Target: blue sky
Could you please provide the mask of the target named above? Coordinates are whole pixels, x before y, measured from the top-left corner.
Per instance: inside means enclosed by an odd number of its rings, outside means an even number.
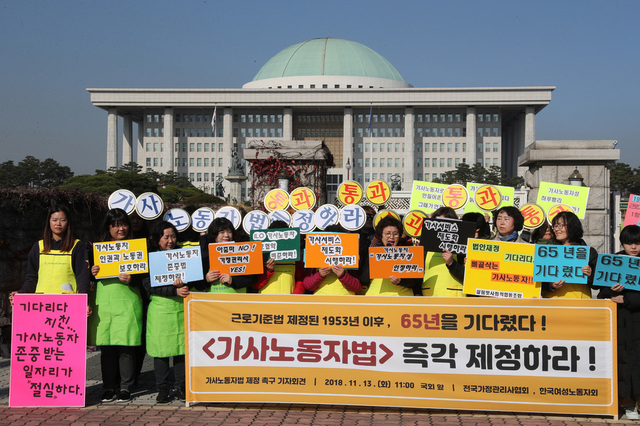
[[[640,0],[622,0],[613,2],[576,0],[523,2],[517,1],[332,1],[178,1],[0,0],[0,162],[23,159],[26,155],[57,160],[79,174],[105,168],[107,113],[91,105],[87,87],[234,88],[249,82],[267,60],[287,46],[308,39],[329,36],[357,41],[375,50],[390,61],[409,83],[417,87],[513,86],[556,86],[550,105],[536,116],[536,139],[617,139],[624,163],[640,166],[640,133],[638,103],[640,96]]]

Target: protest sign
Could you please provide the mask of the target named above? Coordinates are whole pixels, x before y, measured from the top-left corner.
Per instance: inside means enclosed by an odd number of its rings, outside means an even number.
[[[160,196],[151,192],[147,192],[142,194],[137,198],[136,203],[136,210],[139,216],[144,219],[149,220],[153,220],[157,218],[162,214],[164,207],[164,203]]]
[[[358,268],[359,262],[359,234],[333,233],[311,233],[306,235],[305,256],[305,267],[310,268],[319,268],[327,266],[341,266],[345,268],[353,269]]]
[[[443,205],[452,208],[456,210],[463,207],[467,204],[469,198],[469,194],[464,186],[458,184],[449,185],[443,192],[442,199]]]
[[[540,298],[541,284],[533,280],[533,271],[535,251],[535,245],[503,242],[489,240],[469,239],[467,252],[463,293],[480,296],[488,296],[502,298]]]
[[[611,287],[617,284],[623,285],[626,289],[640,291],[640,257],[635,256],[619,255],[599,254],[595,271],[593,284],[596,286],[602,286]]]
[[[347,205],[340,209],[340,215],[339,224],[345,229],[349,231],[355,231],[362,228],[366,222],[366,213],[362,207],[358,205]]]
[[[203,232],[207,231],[209,227],[214,220],[215,214],[213,210],[207,207],[201,207],[194,211],[191,218],[192,226],[193,230],[197,232]]]
[[[589,258],[589,246],[560,245],[540,244],[535,246],[534,269],[533,280],[540,282],[554,282],[562,280],[568,283],[587,284],[587,276],[583,274],[582,267],[587,266]]]
[[[314,222],[316,227],[321,230],[325,230],[327,227],[338,224],[340,219],[340,212],[338,208],[334,205],[330,204],[325,204],[317,208],[314,217]]]
[[[640,222],[640,196],[632,194],[630,194],[628,200],[627,210],[626,211],[624,221],[624,226],[633,225],[638,225]]]
[[[152,287],[171,285],[179,278],[186,284],[191,282],[198,281],[203,279],[203,269],[202,258],[199,246],[153,252],[149,254],[150,272],[150,282]]]
[[[360,202],[363,196],[363,190],[359,183],[354,181],[348,181],[344,182],[339,186],[337,195],[340,202],[346,205],[352,204],[356,204]]]
[[[246,214],[242,222],[242,225],[245,232],[249,233],[253,230],[262,230],[267,229],[270,223],[268,215],[264,212],[259,210],[254,210]]]
[[[487,185],[470,182],[466,184],[466,188],[469,194],[469,200],[464,209],[464,213],[475,212],[484,213],[499,207],[510,206],[514,204],[515,189],[511,187],[496,185]],[[478,206],[476,203],[476,194],[480,200],[482,205]],[[476,193],[480,190],[480,194]]]
[[[12,324],[12,346],[9,407],[41,406],[83,407],[85,403],[87,320],[88,297],[84,294],[16,294],[14,298]]]
[[[392,297],[371,297],[192,293],[185,301],[187,403],[208,402],[281,403],[399,406],[461,410],[560,413],[618,416],[616,372],[616,310],[612,301],[565,299],[509,300],[484,298]]]
[[[242,219],[240,212],[237,208],[230,206],[224,206],[218,210],[215,214],[215,218],[225,218],[229,220],[233,225],[236,230],[240,227]]]
[[[569,206],[580,219],[584,219],[585,215],[589,192],[589,187],[585,187],[546,182],[540,182],[536,203],[538,205],[548,212],[554,206],[558,204],[563,204]],[[548,213],[547,216],[551,219],[552,215]]]
[[[208,248],[209,252],[210,270],[233,276],[238,275],[244,275],[261,274],[263,270],[262,247],[261,242],[242,242],[240,243],[219,243],[209,244]]]
[[[290,198],[290,206],[296,210],[312,210],[316,203],[316,198],[315,194],[311,189],[304,187],[299,187],[291,191]]]
[[[100,270],[95,278],[104,278],[117,277],[120,273],[133,274],[148,273],[148,263],[147,240],[143,238],[138,239],[93,243],[93,250],[94,264],[99,266]]]
[[[406,247],[369,247],[369,270],[371,279],[380,278],[389,278],[392,276],[399,278],[423,278],[424,274],[424,248],[420,246],[410,246]]]
[[[315,220],[314,222],[315,213],[310,210],[296,210],[292,216],[291,221],[291,226],[299,228],[301,233],[305,234],[305,233],[313,231],[315,228]]]
[[[300,232],[299,228],[280,228],[276,229],[260,230],[251,231],[250,235],[251,241],[258,241],[262,242],[263,261],[270,259],[274,259],[276,263],[281,262],[288,262],[300,260]]]
[[[130,191],[125,189],[120,189],[115,191],[109,196],[107,204],[109,209],[119,208],[123,210],[128,214],[130,214],[135,210],[136,206],[136,198],[134,194]]]
[[[368,200],[372,203],[376,205],[381,205],[387,202],[391,196],[391,190],[389,186],[385,181],[379,180],[374,180],[367,185],[366,191],[366,195]]]
[[[535,204],[527,204],[521,208],[520,211],[523,216],[524,220],[523,226],[530,229],[535,229],[541,226],[544,222],[545,217],[545,213],[543,209]]]
[[[472,222],[467,222],[459,220],[442,218],[425,218],[423,221],[421,240],[425,242],[425,251],[437,252],[442,253],[445,249],[455,254],[464,254],[467,250],[467,239],[475,237],[476,224]]]
[[[178,232],[182,232],[188,229],[191,224],[191,217],[188,212],[183,209],[179,208],[173,208],[166,212],[163,218],[163,220],[173,224]]]
[[[424,219],[428,217],[424,212],[417,210],[408,212],[403,219],[403,227],[405,232],[410,236],[416,238],[421,236],[423,225]]]
[[[410,203],[410,210],[419,210],[428,214],[443,206],[442,199],[442,195],[448,185],[414,180],[413,182]]]
[[[285,222],[287,226],[289,226],[291,222],[292,217],[291,216],[286,210],[275,210],[269,214],[270,223],[272,223],[276,221],[280,221]]]
[[[271,212],[278,210],[285,210],[289,205],[289,196],[288,192],[282,189],[273,189],[266,194],[264,201],[264,205],[267,210]]]

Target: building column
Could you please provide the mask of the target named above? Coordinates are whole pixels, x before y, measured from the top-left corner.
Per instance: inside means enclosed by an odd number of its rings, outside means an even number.
[[[293,126],[292,107],[285,107],[283,113],[283,121],[282,125],[283,129],[282,128],[283,134],[283,140],[288,141],[293,140]]]
[[[524,146],[525,148],[530,145],[535,141],[535,109],[532,107],[526,107],[525,112],[525,125]],[[517,153],[522,155],[522,152]]]
[[[416,178],[415,173],[415,163],[416,159],[414,131],[415,121],[414,111],[412,107],[405,107],[405,129],[404,133],[405,153],[404,151],[405,162],[403,182],[402,187],[406,189]]]
[[[477,126],[476,122],[477,118],[476,111],[475,107],[467,107],[466,118],[466,133],[467,155],[466,155],[468,166],[473,167],[477,162]]]
[[[343,132],[343,164],[338,166],[342,166],[343,181],[347,181],[347,173],[346,166],[349,161],[352,170],[349,172],[349,180],[355,180],[351,172],[355,172],[354,167],[354,159],[353,146],[354,142],[353,133],[353,109],[350,107],[344,107]]]
[[[133,161],[133,154],[132,131],[132,120],[130,114],[125,114],[123,117],[122,156],[122,164],[124,165]]]
[[[163,158],[163,163],[161,167],[162,172],[170,171],[174,171],[174,149],[173,145],[174,123],[173,107],[165,107],[164,112],[164,121],[163,119],[164,128],[163,145],[161,150],[162,152],[161,158]]]
[[[110,108],[108,112],[107,135],[107,151],[106,166],[107,170],[113,167],[118,168],[118,117],[116,108]]]
[[[141,154],[144,150],[144,121],[140,120],[135,122],[137,126],[137,153],[135,161],[140,165],[145,166],[143,158],[145,158]]]

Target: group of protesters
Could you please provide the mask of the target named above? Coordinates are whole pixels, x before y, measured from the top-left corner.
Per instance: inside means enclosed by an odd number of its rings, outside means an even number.
[[[171,250],[183,246],[201,246],[204,279],[189,283],[177,278],[171,285],[151,286],[149,274],[121,274],[112,278],[98,278],[100,267],[93,263],[90,246],[75,239],[72,216],[67,206],[55,206],[49,211],[42,239],[29,252],[27,277],[19,293],[87,293],[90,301],[87,310],[89,325],[89,344],[100,347],[103,385],[102,401],[129,401],[146,352],[153,357],[159,404],[174,399],[185,400],[185,352],[183,299],[192,292],[233,293],[309,294],[464,297],[465,255],[448,252],[425,251],[423,278],[370,278],[368,248],[378,246],[389,247],[426,245],[425,234],[417,240],[407,235],[400,220],[392,215],[385,216],[374,225],[375,209],[365,206],[367,221],[359,233],[361,263],[356,270],[337,266],[307,269],[302,261],[279,263],[271,259],[264,263],[264,273],[257,275],[233,275],[209,268],[208,244],[249,241],[248,235],[225,218],[215,218],[205,233],[178,232],[174,225],[165,221],[146,222],[120,209],[109,209],[102,224],[99,241],[122,241],[134,238],[147,238],[149,251]],[[542,284],[542,296],[546,298],[591,298],[592,290],[597,291],[597,297],[615,302],[618,307],[619,398],[631,418],[638,415],[635,405],[640,393],[640,302],[640,292],[625,288],[622,284],[599,288],[592,286],[597,257],[596,249],[590,248],[588,263],[581,271],[588,278],[587,285],[557,281]],[[516,207],[501,207],[493,213],[492,220],[480,213],[465,213],[460,220],[475,223],[475,238],[525,244],[585,245],[581,221],[573,212],[559,212],[551,221],[534,230],[523,230],[524,217]],[[624,250],[616,254],[640,256],[640,227],[631,224],[620,232],[620,241]],[[459,219],[451,207],[441,207],[431,214],[432,218]],[[328,232],[347,232],[337,224],[324,230]],[[269,228],[288,228],[288,223],[276,221]],[[173,381],[170,372],[170,360],[174,364]]]

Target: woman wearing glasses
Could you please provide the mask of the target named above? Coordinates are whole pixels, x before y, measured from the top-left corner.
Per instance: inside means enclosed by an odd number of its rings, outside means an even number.
[[[582,299],[591,298],[591,288],[593,281],[593,271],[597,262],[597,251],[590,247],[588,264],[582,268],[582,273],[588,277],[587,284],[566,283],[563,279],[552,283],[543,283],[542,288],[544,298],[577,298]],[[580,221],[576,215],[572,212],[560,212],[552,219],[552,244],[563,245],[576,245],[585,246],[587,245],[582,238],[583,236],[583,229]]]

